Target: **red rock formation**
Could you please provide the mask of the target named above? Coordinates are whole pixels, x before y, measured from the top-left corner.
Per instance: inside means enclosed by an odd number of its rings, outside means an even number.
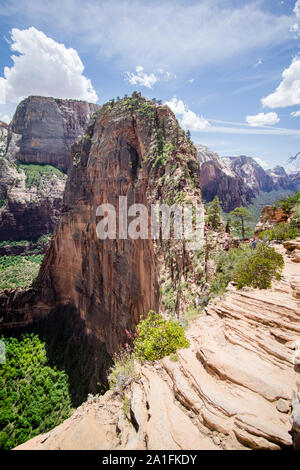
[[[70,152],[71,145],[83,134],[89,120],[92,115],[99,107],[98,105],[89,103],[83,101],[59,99],[36,96],[30,96],[21,102],[18,106],[12,121],[9,126],[8,137],[7,158],[12,161],[17,160],[26,163],[31,163],[50,164],[66,172],[69,166]]]
[[[260,221],[255,228],[255,238],[259,237],[260,232],[272,229],[276,225],[283,222],[284,223],[288,222],[289,218],[290,218],[290,214],[280,207],[265,206],[261,212]]]
[[[39,164],[50,164],[66,172],[69,165],[71,144],[84,133],[85,128],[90,117],[99,107],[95,105],[80,101],[38,97],[29,97],[19,104],[10,125],[0,126],[8,136],[3,135],[2,149],[4,154],[1,162],[0,173],[0,197],[4,203],[0,208],[0,241],[8,240],[33,239],[53,231],[56,221],[59,216],[66,177],[59,173],[42,177],[39,184],[27,184],[24,168],[20,167],[19,162]],[[4,151],[7,145],[6,154]]]
[[[294,293],[300,287],[300,276],[296,266],[286,257],[282,280],[274,282],[271,290],[244,289],[238,292],[232,285],[223,299],[208,306],[205,313],[194,322],[188,331],[191,347],[178,351],[176,363],[168,357],[151,365],[136,365],[137,380],[132,380],[122,393],[112,390],[83,404],[68,420],[46,434],[38,436],[18,447],[22,450],[31,449],[138,449],[163,450],[222,449],[255,449],[274,450],[292,447],[291,424],[291,406],[293,406],[293,432],[298,434],[299,447],[299,402],[300,392],[295,365],[295,340],[299,339],[300,331],[299,318],[300,304]],[[124,396],[126,396],[130,410],[124,411]],[[292,400],[293,390],[298,398]]]
[[[223,161],[218,155],[212,152],[206,147],[202,145],[197,145],[197,156],[201,166],[200,175],[202,194],[204,201],[208,202],[212,201],[215,196],[218,196],[222,203],[222,207],[225,212],[228,212],[239,206],[245,206],[249,204],[254,196],[253,191],[247,185],[240,176],[236,175]]]
[[[175,117],[167,107],[157,107],[141,98],[127,100],[122,100],[113,107],[108,105],[101,109],[86,131],[86,137],[73,147],[72,160],[65,191],[61,216],[45,258],[30,301],[27,295],[23,305],[20,297],[15,303],[9,293],[2,300],[2,311],[5,315],[4,328],[10,317],[15,321],[19,320],[23,325],[38,317],[54,309],[60,305],[69,305],[79,312],[88,332],[92,332],[101,342],[105,342],[109,353],[115,352],[126,341],[125,328],[132,330],[143,316],[151,309],[157,310],[160,302],[158,279],[160,269],[168,263],[168,270],[172,265],[173,283],[180,283],[187,270],[189,256],[182,241],[178,241],[171,256],[167,242],[155,245],[151,239],[99,240],[96,233],[96,227],[99,220],[96,215],[96,208],[103,203],[111,203],[117,208],[119,196],[128,196],[128,206],[134,203],[143,203],[147,208],[150,215],[150,202],[171,202],[178,194],[201,203],[199,176],[199,166],[196,159],[196,150],[179,128]],[[165,153],[159,154],[158,145],[162,143]],[[185,300],[181,292],[177,305]],[[176,137],[178,141],[176,147],[170,144]]]

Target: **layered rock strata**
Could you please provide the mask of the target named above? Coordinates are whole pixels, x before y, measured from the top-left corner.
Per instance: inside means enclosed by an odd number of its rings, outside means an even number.
[[[101,218],[97,216],[97,208],[102,204],[112,204],[116,210],[116,227],[119,228],[119,196],[126,197],[128,208],[134,203],[143,204],[147,211],[147,225],[151,222],[151,203],[162,203],[187,202],[201,204],[199,165],[196,158],[196,150],[180,128],[172,112],[166,106],[158,106],[138,96],[103,106],[90,123],[85,135],[72,149],[72,164],[69,170],[61,215],[34,288],[25,293],[22,301],[22,293],[4,292],[0,299],[0,310],[3,314],[2,329],[19,323],[24,326],[62,305],[68,305],[76,310],[85,323],[86,330],[105,343],[109,354],[116,352],[126,341],[125,328],[132,331],[142,316],[153,310],[166,309],[169,305],[159,293],[159,280],[162,271],[170,293],[172,285],[172,310],[180,314],[186,304],[193,301],[186,298],[184,288],[180,285],[189,283],[194,291],[201,287],[201,276],[196,270],[195,253],[187,250],[185,240],[163,239],[161,231],[158,240],[153,240],[150,231],[146,238],[131,239],[132,237],[101,240],[97,236],[96,227]],[[133,220],[129,217],[128,224]]]
[[[35,239],[42,235],[52,232],[60,213],[66,178],[65,173],[69,167],[71,144],[82,135],[92,114],[100,107],[96,105],[80,101],[59,99],[31,96],[21,102],[18,106],[12,121],[9,126],[0,125],[2,129],[0,147],[0,198],[2,202],[0,209],[0,241],[29,239]]]
[[[30,96],[21,102],[18,106],[8,129],[7,158],[12,161],[16,160],[25,163],[30,163],[49,164],[65,172],[67,171],[70,163],[70,150],[71,146],[79,137],[83,135],[89,121],[93,113],[99,109],[99,105],[76,100],[68,100],[35,96]]]
[[[300,300],[294,295],[296,286],[300,286],[300,274],[295,265],[286,257],[282,280],[274,282],[272,289],[266,290],[243,289],[238,291],[231,285],[224,299],[207,307],[205,315],[195,321],[188,331],[191,347],[178,352],[176,363],[167,358],[153,364],[137,365],[137,378],[130,383],[124,391],[111,391],[84,404],[66,421],[48,433],[37,437],[20,446],[20,449],[164,449],[172,450],[211,449],[258,449],[275,450],[293,447],[292,434],[298,436],[299,416],[297,393],[299,371],[295,366],[295,343],[300,337]],[[124,409],[124,400],[131,405]],[[284,253],[283,248],[276,248]]]

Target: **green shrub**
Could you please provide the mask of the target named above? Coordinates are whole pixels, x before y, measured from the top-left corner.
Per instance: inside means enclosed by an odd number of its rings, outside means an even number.
[[[298,204],[300,204],[300,191],[295,191],[297,192],[293,195],[285,199],[282,199],[278,201],[272,206],[273,208],[280,207],[286,211],[286,212],[291,213],[294,207]]]
[[[160,315],[150,311],[146,319],[140,322],[137,327],[138,336],[134,341],[134,353],[137,358],[142,361],[154,361],[162,358],[176,352],[180,348],[186,348],[190,345],[185,336],[184,329],[180,326],[178,322],[172,320],[167,321]]]
[[[15,256],[4,256],[0,257],[0,290],[11,288],[21,287],[23,288],[28,287],[32,284],[33,280],[37,277],[44,255],[36,255],[24,256],[19,255]]]
[[[283,222],[274,226],[274,228],[267,230],[264,231],[259,234],[259,238],[264,241],[268,241],[277,240],[284,241],[292,239],[300,235],[300,228],[299,228],[291,223],[283,223]]]
[[[114,364],[111,368],[108,376],[108,380],[110,388],[123,389],[127,384],[135,375],[134,360],[134,356],[128,352],[124,352],[114,357]]]
[[[178,357],[177,353],[171,353],[170,356],[170,360],[173,362],[178,362]]]
[[[6,203],[6,199],[5,198],[1,198],[0,201],[0,208],[4,206]]]
[[[51,165],[42,165],[33,163],[29,164],[20,163],[18,166],[19,169],[23,170],[26,176],[25,185],[28,188],[32,186],[40,187],[42,177],[43,178],[50,178],[54,175],[62,179],[64,178],[64,174],[60,170],[56,168]]]
[[[34,249],[42,249],[44,245],[50,241],[52,235],[50,234],[46,234],[34,239],[14,240],[8,240],[0,242],[0,247],[3,247],[8,245],[11,247],[20,246],[24,247],[29,243],[36,245]]]
[[[226,290],[227,286],[232,279],[233,272],[236,266],[239,262],[244,260],[251,255],[251,247],[248,245],[241,245],[237,248],[234,248],[228,251],[223,251],[218,253],[216,257],[216,276],[211,280],[210,285],[210,290],[212,295],[219,296],[224,294]]]
[[[41,342],[38,336],[33,334],[25,334],[19,339],[12,337],[8,338],[0,337],[5,342],[6,350],[6,362],[0,366],[0,449],[6,450],[16,446],[41,433],[45,433],[68,417],[71,410],[71,401],[69,393],[68,379],[66,373],[50,366],[47,357],[45,343]]]
[[[237,288],[239,289],[246,286],[263,289],[271,287],[271,283],[274,278],[278,280],[281,279],[280,272],[284,265],[284,260],[281,254],[277,253],[275,249],[262,244],[261,243],[248,258],[240,261],[235,268],[232,277],[237,284]]]

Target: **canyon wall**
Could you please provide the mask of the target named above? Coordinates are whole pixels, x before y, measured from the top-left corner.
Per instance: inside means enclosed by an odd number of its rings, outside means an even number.
[[[92,113],[100,107],[96,105],[80,101],[49,98],[32,96],[26,99],[19,104],[10,126],[2,126],[2,154],[0,164],[0,196],[2,203],[0,210],[0,241],[8,240],[35,239],[41,235],[52,232],[60,213],[63,194],[66,180],[66,176],[63,172],[67,171],[69,165],[71,144],[83,133]]]
[[[185,301],[184,293],[178,288],[191,264],[191,258],[182,240],[120,239],[99,240],[95,228],[100,219],[96,214],[97,207],[104,203],[113,204],[117,209],[117,228],[119,223],[118,206],[119,196],[127,196],[128,206],[137,202],[146,206],[150,218],[150,204],[157,202],[171,203],[188,198],[189,202],[201,203],[199,164],[196,158],[196,150],[179,127],[174,115],[167,107],[159,106],[138,97],[122,100],[114,105],[109,104],[101,108],[91,121],[84,138],[72,147],[72,164],[69,170],[60,219],[57,225],[38,277],[33,289],[17,295],[17,299],[9,292],[3,294],[0,300],[0,311],[4,316],[2,328],[27,324],[63,305],[74,308],[85,322],[86,331],[96,336],[100,342],[105,342],[108,352],[113,354],[126,340],[125,328],[131,332],[142,317],[151,309],[158,311],[160,307],[159,278],[161,269],[165,269],[164,278],[169,274],[175,292],[178,287],[177,311]],[[190,273],[189,282],[197,279]]]
[[[233,157],[221,157],[202,145],[197,145],[198,159],[201,166],[201,183],[203,198],[205,202],[211,202],[216,195],[221,200],[223,211],[228,212],[239,206],[246,206],[251,204],[252,200],[262,192],[278,191],[282,189],[293,191],[297,190],[297,181],[295,177],[286,173],[285,169],[281,166],[277,166],[270,170],[266,170],[260,166],[254,158],[245,156]]]
[[[225,212],[228,212],[239,206],[245,206],[249,204],[254,196],[254,192],[246,183],[243,178],[237,175],[217,154],[212,152],[206,147],[202,145],[197,145],[197,156],[201,166],[201,173],[200,171],[202,193],[204,201],[208,202],[212,201],[215,196],[217,195],[222,203],[222,207]]]
[[[7,158],[13,161],[17,160],[24,163],[30,163],[49,164],[65,172],[69,168],[70,152],[71,146],[79,137],[83,135],[88,122],[91,116],[99,107],[98,105],[76,100],[68,100],[35,96],[30,96],[21,102],[18,106],[9,127],[8,135]]]

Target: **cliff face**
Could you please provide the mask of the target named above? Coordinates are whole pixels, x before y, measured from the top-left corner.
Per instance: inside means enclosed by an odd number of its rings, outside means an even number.
[[[98,105],[80,101],[49,98],[34,96],[30,96],[21,102],[18,106],[12,121],[9,126],[7,156],[12,161],[17,160],[26,163],[31,163],[50,164],[57,168],[66,172],[69,166],[70,152],[71,146],[77,138],[83,134],[91,116],[99,107]]]
[[[271,170],[265,170],[256,162],[254,158],[245,156],[235,157],[221,157],[217,154],[212,152],[206,147],[202,145],[197,145],[198,159],[201,166],[201,183],[203,198],[208,203],[217,195],[221,201],[223,209],[227,212],[239,206],[246,206],[252,202],[252,199],[259,195],[260,192],[268,192],[283,189],[292,191],[296,189],[298,179],[292,175],[288,175],[283,167],[277,166]]]
[[[0,126],[2,143],[2,155],[0,163],[0,196],[2,203],[0,210],[0,241],[8,240],[33,239],[53,231],[56,222],[60,212],[66,177],[59,169],[66,171],[69,165],[71,144],[83,133],[92,113],[96,110],[99,106],[79,101],[37,97],[29,97],[20,103],[9,126]]]
[[[0,192],[2,200],[2,205],[0,208],[0,241],[11,240],[34,239],[44,234],[51,233],[60,214],[62,198],[66,180],[66,175],[59,171],[40,175],[34,183],[29,183],[30,176],[26,167],[11,164],[8,160],[2,157],[0,171]]]
[[[291,176],[287,174],[284,168],[280,166],[277,166],[270,170],[267,170],[267,174],[271,176],[273,183],[273,188],[274,190],[283,189],[293,189],[294,185],[294,183]]]
[[[228,212],[236,207],[248,205],[254,196],[253,190],[246,184],[244,180],[233,171],[217,154],[210,151],[207,147],[198,144],[197,149],[197,156],[201,166],[200,174],[202,193],[204,201],[208,202],[212,201],[215,196],[218,196],[222,204],[224,211]]]
[[[290,214],[280,207],[265,206],[262,210],[259,223],[255,226],[255,237],[257,238],[262,231],[273,229],[275,225],[283,222],[284,223],[288,222],[289,218],[290,218]]]
[[[273,190],[273,181],[270,175],[266,173],[262,167],[251,157],[248,157],[243,155],[239,157],[228,157],[224,158],[225,163],[233,170],[236,175],[240,176],[256,195],[261,191],[265,191],[267,192]]]
[[[22,450],[31,449],[92,449],[143,450],[242,449],[280,450],[292,447],[291,427],[294,438],[294,447],[299,450],[299,397],[299,326],[300,276],[298,266],[286,256],[282,280],[273,282],[272,290],[248,289],[238,291],[231,285],[224,297],[206,307],[206,313],[198,318],[187,332],[191,344],[191,348],[178,350],[176,363],[167,357],[153,364],[145,364],[136,368],[138,380],[132,380],[121,394],[112,389],[103,395],[85,403],[66,421],[46,434],[38,436],[18,447]],[[124,395],[128,404],[128,411],[124,410]],[[284,255],[283,247],[277,248]]]
[[[182,200],[188,196],[191,201],[201,202],[199,178],[199,166],[196,159],[196,150],[179,128],[175,117],[167,107],[159,107],[139,97],[120,101],[114,106],[108,105],[101,108],[86,131],[86,136],[72,148],[72,161],[64,194],[62,212],[33,291],[19,296],[17,301],[11,301],[13,296],[2,297],[2,310],[5,316],[4,326],[12,321],[25,324],[60,305],[69,305],[77,311],[85,322],[86,330],[105,343],[109,353],[115,352],[126,340],[125,328],[132,330],[143,315],[151,309],[158,311],[161,302],[158,286],[158,281],[161,269],[165,268],[165,278],[170,271],[170,280],[174,287],[175,303],[178,310],[184,299],[184,293],[176,289],[184,278],[191,260],[182,241],[155,241],[151,239],[128,239],[98,240],[96,229],[99,219],[96,215],[96,208],[103,203],[113,204],[117,211],[117,228],[119,223],[118,204],[119,196],[128,196],[128,208],[134,203],[145,204],[150,215],[150,204],[154,202],[175,202],[178,196]],[[178,145],[172,145],[176,138]],[[189,282],[195,279],[190,275]]]

